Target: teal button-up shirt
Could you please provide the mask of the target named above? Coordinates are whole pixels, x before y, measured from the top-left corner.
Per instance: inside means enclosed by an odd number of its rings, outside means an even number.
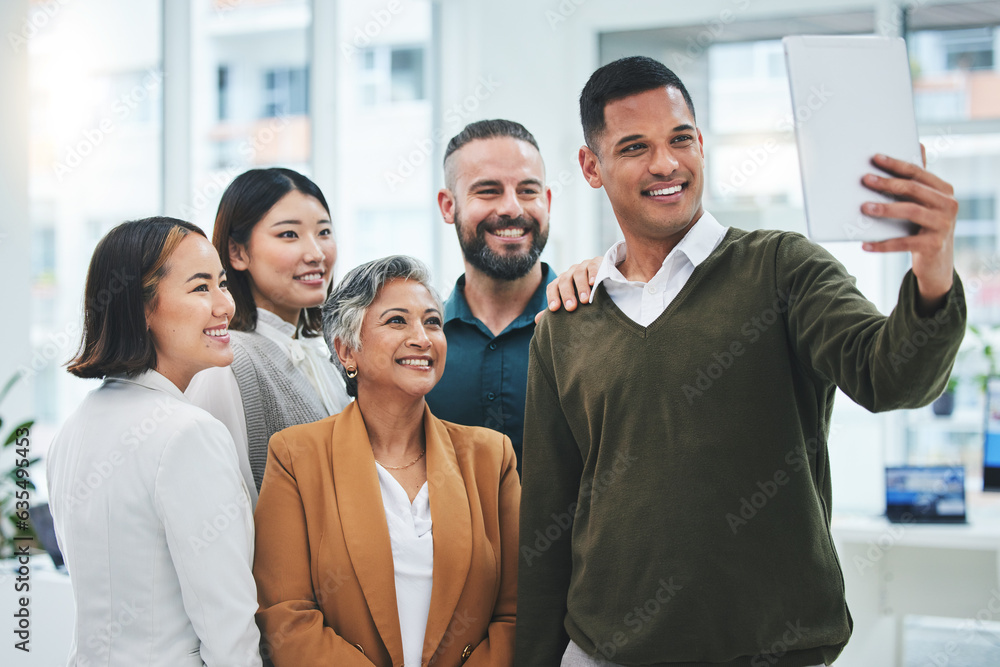
[[[529,349],[529,344],[535,328],[534,319],[536,314],[547,307],[545,288],[557,276],[546,263],[542,263],[542,282],[521,314],[496,336],[472,313],[464,296],[465,276],[459,278],[453,291],[444,304],[444,330],[448,345],[446,365],[442,379],[426,398],[432,413],[438,418],[463,425],[482,426],[502,432],[511,439],[520,474]]]

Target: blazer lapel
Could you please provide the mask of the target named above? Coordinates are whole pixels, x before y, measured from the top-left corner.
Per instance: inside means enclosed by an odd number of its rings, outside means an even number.
[[[344,537],[353,566],[376,626],[394,664],[403,664],[403,653],[395,590],[394,569],[391,544],[373,455],[362,415],[355,402],[351,402],[336,419],[331,439],[333,473],[338,507],[343,527]],[[435,554],[435,571],[437,567],[437,559]]]
[[[470,569],[472,552],[472,525],[467,491],[454,448],[445,426],[425,408],[424,417],[429,498],[433,523],[433,580],[429,615],[425,635],[423,658],[425,662],[436,652],[454,615]]]

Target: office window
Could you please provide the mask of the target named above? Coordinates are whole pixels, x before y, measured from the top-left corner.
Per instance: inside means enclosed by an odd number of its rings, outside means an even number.
[[[62,369],[52,364],[47,364],[34,376],[35,388],[35,418],[38,423],[53,425],[59,423],[61,418],[57,401],[59,380],[63,374]]]
[[[212,228],[218,203],[226,186],[246,169],[281,165],[308,174],[311,155],[310,132],[309,45],[312,11],[309,0],[258,0],[253,2],[230,0],[188,0],[191,4],[192,75],[191,80],[192,125],[191,150],[192,193],[184,208],[184,215],[207,230]]]
[[[52,285],[55,280],[54,276],[56,269],[55,230],[50,227],[36,226],[32,231],[31,264],[31,273],[32,283],[36,285]]]
[[[947,31],[940,34],[943,48],[946,57],[945,62],[946,69],[967,71],[980,70],[992,70],[994,58],[994,28],[979,28]]]
[[[144,124],[160,124],[161,97],[163,74],[157,66],[144,69],[129,69],[102,77],[107,97],[110,102],[106,109],[107,115],[123,123],[139,125]],[[127,66],[132,64],[122,63]]]
[[[31,283],[33,316],[32,320],[34,325],[48,328],[55,327],[57,320],[56,306],[57,286],[56,244],[55,229],[40,222],[36,222],[32,229],[31,256]]]
[[[357,227],[364,232],[357,237],[355,260],[357,264],[393,254],[403,254],[425,259],[431,256],[431,235],[421,232],[426,226],[425,210],[421,208],[409,209],[388,208],[358,209],[357,214]]]
[[[726,133],[760,131],[770,132],[782,129],[782,123],[791,112],[782,46],[779,39],[755,42],[742,42],[713,45],[708,51],[709,83],[709,123],[713,133]]]
[[[973,194],[958,197],[959,209],[959,218],[955,236],[987,235],[992,237],[997,232],[991,223],[996,219],[996,196],[991,193],[977,195]]]
[[[66,373],[62,365],[73,356],[78,344],[84,281],[96,239],[90,231],[89,221],[102,220],[102,233],[114,223],[161,214],[162,121],[161,116],[163,83],[161,3],[105,0],[99,3],[61,3],[46,25],[28,41],[29,125],[29,182],[32,234],[32,302],[31,325],[32,357],[23,363],[36,381],[35,412],[44,428],[65,418],[94,384]]]
[[[337,233],[338,253],[336,272],[339,277],[360,263],[392,253],[406,253],[427,262],[436,281],[453,279],[448,271],[458,267],[445,263],[458,257],[443,257],[439,250],[440,235],[455,233],[442,223],[437,208],[435,178],[442,168],[435,156],[448,140],[435,135],[428,74],[431,69],[434,3],[427,0],[412,0],[394,5],[377,0],[338,3],[338,21],[352,41],[341,44],[337,67],[338,110],[332,121],[337,129],[337,151],[316,158],[317,163],[324,158],[336,160],[336,195],[327,192]],[[388,25],[382,27],[373,17],[388,10],[393,17]]]
[[[1000,224],[996,203],[1000,193],[1000,136],[995,120],[1000,119],[1000,80],[996,53],[1000,45],[1000,14],[995,3],[958,3],[944,7],[914,5],[907,10],[907,23],[912,29],[907,36],[913,79],[916,111],[931,170],[954,185],[959,207],[955,244],[955,266],[964,283],[970,324],[949,385],[954,407],[950,412],[942,401],[937,415],[930,407],[907,413],[904,462],[915,464],[964,464],[974,485],[982,475],[983,435],[986,377],[1000,372],[1000,323]]]
[[[708,173],[707,196],[735,207],[740,206],[755,209],[774,206],[802,206],[792,112],[781,40],[713,44],[707,51],[708,71],[707,130],[711,139],[706,149],[711,158],[707,164]]]
[[[908,38],[914,84],[915,105],[919,121],[925,122],[946,122],[1000,118],[1000,73],[996,68],[996,51],[1000,38],[1000,32],[995,25],[981,27],[914,31]]]
[[[229,119],[229,107],[230,103],[229,96],[229,67],[221,64],[217,69],[218,120],[223,121]]]
[[[295,115],[304,115],[308,113],[308,67],[299,68],[278,68],[264,70],[264,89],[263,94],[264,106],[262,117],[267,118],[271,117]]]
[[[417,48],[408,48],[406,49],[394,49],[391,54],[391,92],[390,101],[395,102],[404,102],[424,99],[424,76],[423,49]]]
[[[425,51],[423,47],[401,47],[384,45],[364,49],[359,60],[360,99],[362,105],[368,107],[418,101],[426,99],[425,83]]]

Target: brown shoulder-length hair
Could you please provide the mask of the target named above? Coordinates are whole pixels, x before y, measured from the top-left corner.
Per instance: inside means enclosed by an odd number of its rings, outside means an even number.
[[[158,285],[166,274],[167,261],[182,239],[190,233],[206,236],[200,228],[188,222],[168,217],[153,217],[121,223],[108,232],[97,245],[89,266],[85,288],[83,337],[77,355],[68,365],[68,371],[81,378],[99,378],[123,374],[131,377],[156,367],[157,359],[155,346],[147,328],[146,311],[155,308]]]
[[[246,248],[253,228],[279,200],[293,190],[317,199],[329,215],[330,209],[319,187],[307,177],[293,170],[278,167],[250,170],[236,177],[223,193],[216,216],[212,241],[218,252],[227,274],[229,290],[235,301],[236,309],[230,328],[241,331],[254,331],[257,323],[257,306],[252,295],[249,272],[234,269],[231,263],[230,252],[231,242]],[[321,305],[301,310],[298,325],[299,333],[307,338],[322,335]],[[333,284],[331,279],[327,294],[332,290]]]

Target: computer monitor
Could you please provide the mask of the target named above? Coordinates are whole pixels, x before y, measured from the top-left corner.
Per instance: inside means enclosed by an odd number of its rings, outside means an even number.
[[[987,393],[984,435],[983,472],[984,490],[991,491],[1000,491],[1000,377],[990,377],[987,382]]]
[[[57,542],[53,520],[49,505],[45,503],[31,507],[29,511],[30,520],[41,545],[49,555],[57,568],[65,564]]]
[[[966,523],[965,483],[964,466],[899,466],[886,468],[886,515],[889,521],[907,523]]]

